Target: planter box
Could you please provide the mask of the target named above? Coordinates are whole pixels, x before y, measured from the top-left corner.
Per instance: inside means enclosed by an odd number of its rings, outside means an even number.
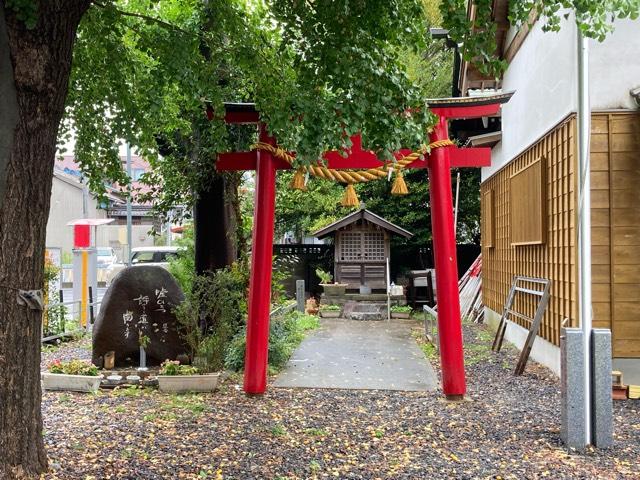
[[[323,318],[339,318],[341,314],[341,311],[337,310],[320,310],[320,316]]]
[[[325,295],[330,296],[338,296],[345,295],[347,286],[347,284],[320,284],[323,288]]]
[[[55,374],[46,372],[42,372],[41,377],[44,390],[61,391],[91,392],[95,392],[99,389],[102,378],[102,375],[98,376],[71,375],[63,374]]]
[[[410,313],[406,312],[393,312],[392,310],[391,315],[392,318],[401,319],[409,319],[410,317]]]
[[[160,391],[168,393],[204,392],[212,392],[217,388],[220,377],[220,373],[203,375],[179,375],[175,376],[159,375],[157,377]]]

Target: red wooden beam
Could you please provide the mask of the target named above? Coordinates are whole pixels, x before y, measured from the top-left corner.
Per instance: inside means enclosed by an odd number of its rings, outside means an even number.
[[[451,161],[451,167],[484,167],[491,166],[491,148],[485,147],[461,148],[456,148],[450,147],[448,148]]]
[[[226,123],[233,124],[257,124],[259,121],[259,112],[229,111],[225,113],[224,119]]]
[[[431,111],[435,114],[448,119],[476,118],[496,115],[500,109],[501,104],[485,104],[487,105],[457,106],[435,107],[431,108]]]
[[[216,163],[216,170],[221,171],[256,170],[257,160],[257,151],[251,151],[249,152],[232,152],[219,154]]]
[[[219,171],[241,171],[256,170],[257,162],[257,150],[247,152],[231,152],[219,154],[216,164],[216,169]],[[274,157],[273,162],[276,169],[281,170],[290,169],[291,165],[284,160]]]

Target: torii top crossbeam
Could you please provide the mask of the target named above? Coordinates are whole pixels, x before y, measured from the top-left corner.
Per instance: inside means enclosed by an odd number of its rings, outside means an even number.
[[[466,390],[458,287],[455,230],[453,219],[450,167],[478,167],[489,166],[491,162],[491,148],[462,148],[448,146],[433,149],[429,155],[410,164],[407,168],[427,168],[429,172],[431,213],[437,289],[439,298],[438,322],[442,371],[442,384],[445,395],[450,398],[462,398]],[[275,177],[277,169],[292,169],[290,164],[263,150],[255,150],[248,152],[220,153],[216,166],[219,171],[240,170],[257,170],[256,179],[251,271],[248,310],[244,389],[249,394],[262,394],[266,390],[270,300],[275,201]],[[513,93],[488,96],[429,100],[426,105],[440,118],[430,136],[431,142],[448,139],[448,120],[492,116],[498,114],[501,105],[509,100]],[[326,166],[332,169],[368,169],[385,165],[374,153],[362,149],[360,135],[352,136],[352,147],[345,152],[331,151],[324,154]],[[225,122],[232,124],[258,124],[260,128],[260,141],[277,147],[276,139],[269,136],[254,104],[227,103],[225,107]],[[409,154],[410,150],[400,150],[394,154],[399,158]],[[207,114],[212,118],[213,112],[209,110]]]

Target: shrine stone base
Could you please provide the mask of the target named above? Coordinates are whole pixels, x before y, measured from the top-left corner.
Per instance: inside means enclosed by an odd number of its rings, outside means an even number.
[[[320,304],[325,304],[344,305],[348,302],[369,302],[378,303],[382,302],[386,304],[387,300],[387,296],[386,293],[374,293],[368,294],[350,293],[346,293],[342,295],[327,295],[322,293]],[[405,295],[396,295],[391,297],[391,305],[405,305],[407,304]]]

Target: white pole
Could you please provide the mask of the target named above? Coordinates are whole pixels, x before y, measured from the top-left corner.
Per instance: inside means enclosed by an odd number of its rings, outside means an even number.
[[[127,265],[131,266],[132,235],[132,211],[131,194],[130,191],[127,197],[126,207],[127,219]],[[127,176],[131,182],[131,150],[130,145],[127,141],[126,148],[126,166]]]
[[[579,185],[578,190],[578,257],[579,279],[579,311],[580,323],[583,334],[584,350],[584,399],[585,429],[585,445],[591,444],[591,380],[590,376],[591,360],[592,303],[591,266],[591,223],[590,210],[591,206],[590,195],[590,124],[591,116],[589,96],[589,73],[588,64],[589,60],[588,39],[583,36],[579,27],[577,29],[578,65],[578,106],[577,111],[578,133]]]
[[[389,257],[387,257],[386,260],[386,269],[387,295],[387,306],[388,320],[392,319],[391,318],[391,300],[390,298],[391,294],[390,273],[390,266]]]

